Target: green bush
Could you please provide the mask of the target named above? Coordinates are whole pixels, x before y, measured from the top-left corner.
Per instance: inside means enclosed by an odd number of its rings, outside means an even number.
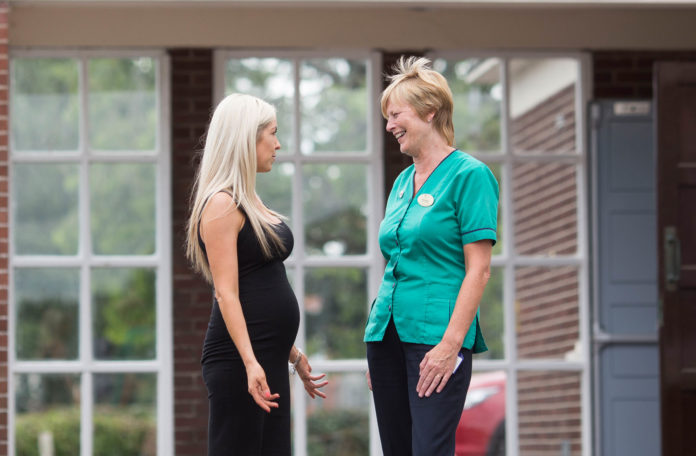
[[[156,424],[154,416],[150,413],[134,413],[130,410],[98,409],[94,419],[94,456],[156,456]],[[39,456],[38,447],[38,435],[44,431],[50,431],[53,435],[55,456],[74,456],[80,454],[80,411],[76,408],[57,408],[44,412],[26,413],[16,417],[16,456]]]
[[[318,411],[308,416],[308,456],[323,456],[327,455],[338,456],[345,456],[364,455],[369,453],[369,419],[367,413],[363,411],[354,411],[343,410],[339,411]]]

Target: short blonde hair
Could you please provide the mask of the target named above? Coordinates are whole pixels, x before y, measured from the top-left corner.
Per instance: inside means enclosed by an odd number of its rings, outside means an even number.
[[[391,81],[388,87],[383,91],[380,102],[382,115],[387,118],[387,107],[392,100],[405,102],[412,106],[419,117],[424,120],[427,115],[434,112],[433,125],[450,146],[454,147],[454,130],[452,118],[453,114],[453,96],[445,77],[431,68],[431,62],[425,57],[401,57],[393,68],[394,74],[386,77]]]

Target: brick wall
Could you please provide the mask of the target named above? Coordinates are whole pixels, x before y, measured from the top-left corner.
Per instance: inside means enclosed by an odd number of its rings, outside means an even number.
[[[213,103],[212,94],[213,71],[211,50],[170,50],[172,75],[172,205],[173,245],[172,252],[173,286],[174,365],[175,452],[177,456],[199,456],[206,453],[208,408],[207,393],[201,376],[200,361],[201,350],[211,308],[211,289],[200,277],[191,270],[184,254],[185,231],[190,193],[198,163],[197,156],[203,145],[202,138],[208,123]]]
[[[7,2],[0,2],[0,454],[7,454],[8,450],[8,393],[8,321],[8,212],[8,90],[9,77],[8,72],[8,39],[9,7]]]
[[[524,255],[574,255],[577,250],[577,173],[575,164],[530,161],[512,164],[512,190],[516,253]],[[579,288],[577,267],[518,267],[515,272],[516,327],[518,356],[522,358],[564,359],[565,354],[572,351],[579,338]],[[548,372],[520,372],[518,376],[519,434],[520,454],[540,456],[561,454],[565,445],[571,455],[581,454],[581,410],[578,373]],[[571,85],[549,97],[527,112],[511,120],[511,145],[515,152],[531,151],[552,155],[561,152],[574,152],[576,143],[575,85]]]
[[[592,53],[593,69],[593,99],[610,98],[652,99],[653,64],[657,61],[696,61],[696,50],[692,51],[598,51]]]
[[[578,456],[582,455],[581,394],[581,375],[576,372],[555,372],[542,371],[538,372],[519,372],[518,376],[519,456],[555,456],[559,455]]]
[[[572,164],[529,161],[514,164],[512,171],[512,192],[515,227],[515,249],[518,254],[551,256],[576,254],[577,248],[577,197],[576,166]],[[517,269],[515,279],[516,287],[518,356],[522,358],[563,358],[564,354],[572,350],[579,337],[578,284],[576,268],[543,268],[526,267]],[[511,132],[511,144],[514,151],[532,151],[552,155],[559,152],[572,152],[575,148],[575,85],[569,85],[519,117],[512,119]]]

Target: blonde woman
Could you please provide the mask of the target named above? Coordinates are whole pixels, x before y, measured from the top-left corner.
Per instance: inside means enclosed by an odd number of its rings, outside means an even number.
[[[288,362],[300,377],[310,397],[326,397],[320,389],[328,383],[323,375],[312,375],[309,361],[294,344],[299,324],[299,306],[288,281],[283,263],[293,249],[293,236],[281,215],[266,207],[255,192],[256,172],[270,172],[279,146],[275,109],[264,101],[248,95],[231,94],[217,106],[210,122],[203,154],[195,185],[192,211],[188,226],[187,255],[194,265],[214,287],[215,298],[205,339],[201,363],[209,400],[208,455],[290,455],[290,396]]]
[[[454,147],[453,110],[452,94],[445,78],[431,68],[427,58],[400,59],[381,98],[382,113],[387,121],[386,128],[399,144],[401,152],[413,159],[413,164],[400,174],[393,185],[379,233],[380,248],[387,262],[382,283],[369,315],[364,339],[367,343],[368,381],[373,394],[384,456],[452,456],[455,450],[455,433],[462,411],[472,373],[472,354],[487,350],[478,321],[478,306],[489,276],[492,247],[496,240],[498,193],[497,181],[486,165]]]

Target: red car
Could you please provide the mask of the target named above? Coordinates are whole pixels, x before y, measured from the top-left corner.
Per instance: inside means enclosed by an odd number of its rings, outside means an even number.
[[[506,451],[505,444],[505,392],[506,376],[504,371],[496,371],[494,372],[479,373],[472,375],[471,381],[463,411],[456,433],[455,456],[504,456]]]

